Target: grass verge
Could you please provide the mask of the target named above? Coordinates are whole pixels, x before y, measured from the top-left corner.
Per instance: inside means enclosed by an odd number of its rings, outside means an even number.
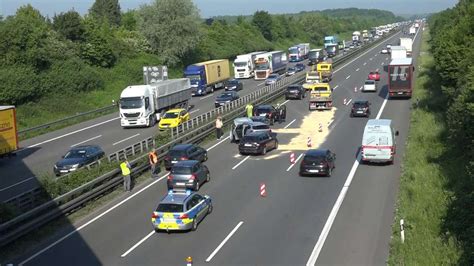
[[[429,34],[427,30],[423,34],[420,57],[418,59],[417,78],[413,98],[420,101],[412,110],[407,147],[403,163],[395,220],[392,227],[392,238],[388,265],[453,265],[458,264],[463,250],[456,237],[446,226],[446,221],[452,219],[449,215],[455,193],[450,187],[451,178],[462,176],[463,163],[458,154],[453,153],[447,140],[447,131],[444,113],[444,100],[434,68],[434,61],[429,51]],[[405,242],[401,243],[400,228],[400,219],[404,219],[405,225]]]

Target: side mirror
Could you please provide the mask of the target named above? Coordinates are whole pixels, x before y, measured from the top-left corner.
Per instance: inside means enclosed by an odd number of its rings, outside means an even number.
[[[395,132],[395,136],[398,136],[399,135],[399,131],[398,130]]]

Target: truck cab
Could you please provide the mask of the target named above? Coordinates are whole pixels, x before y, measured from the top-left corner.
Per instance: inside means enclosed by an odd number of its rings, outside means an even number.
[[[327,83],[320,83],[314,85],[310,93],[309,106],[309,110],[330,110],[332,107],[332,90],[329,84]]]
[[[205,73],[205,68],[204,66],[194,65],[190,65],[185,69],[184,74],[185,77],[190,79],[191,85],[193,89],[192,95],[194,96],[199,95],[205,95],[208,93],[212,93],[215,89],[211,86],[207,86],[206,74]]]
[[[150,85],[132,85],[134,86],[129,86],[122,91],[120,98],[120,109],[121,125],[122,127],[145,126],[153,126],[156,122],[156,117],[154,114],[155,111],[153,107],[154,105],[154,97],[152,97],[152,93]]]
[[[317,65],[317,70],[320,74],[320,78],[322,82],[328,82],[332,80],[333,69],[332,68],[332,63],[326,62],[322,62]]]

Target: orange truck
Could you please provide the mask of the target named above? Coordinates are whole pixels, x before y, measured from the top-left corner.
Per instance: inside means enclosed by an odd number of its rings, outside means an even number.
[[[16,120],[16,110],[14,106],[0,106],[0,157],[7,156],[18,149],[19,145],[18,144],[18,136]]]

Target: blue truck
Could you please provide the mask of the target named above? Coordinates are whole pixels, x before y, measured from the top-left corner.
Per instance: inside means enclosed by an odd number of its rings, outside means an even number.
[[[194,64],[187,66],[184,72],[184,77],[190,79],[192,89],[192,96],[199,96],[206,95],[207,93],[211,93],[216,89],[223,88],[225,81],[230,80],[230,74],[229,61],[226,59],[221,59],[217,60],[212,60]]]
[[[336,36],[325,36],[324,41],[324,46],[325,50],[328,46],[337,45],[338,43],[338,41]]]

